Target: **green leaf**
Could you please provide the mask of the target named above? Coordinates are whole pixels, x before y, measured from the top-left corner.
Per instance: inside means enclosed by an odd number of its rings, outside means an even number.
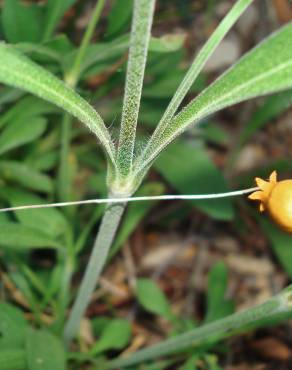
[[[55,76],[27,58],[14,48],[3,43],[0,43],[0,57],[1,61],[0,68],[0,80],[1,82],[29,92],[62,108],[85,124],[98,138],[103,145],[110,159],[115,163],[114,156],[115,150],[108,131],[104,124],[102,119],[99,115],[87,102]]]
[[[216,112],[227,107],[254,97],[261,96],[292,88],[292,48],[288,46],[292,36],[292,23],[289,23],[257,46],[206,89],[195,99],[190,102],[178,115],[176,115],[162,132],[160,131],[155,134],[148,149],[147,160],[143,159],[142,164],[145,168],[156,157],[163,148],[171,142],[191,125]]]
[[[186,34],[180,33],[182,34],[167,34],[163,36],[158,38],[156,37],[151,37],[149,47],[149,51],[163,53],[167,53],[176,51],[182,47],[184,43],[186,38]]]
[[[89,45],[87,49],[83,60],[81,66],[81,74],[85,74],[83,73],[90,68],[94,67],[95,64],[100,63],[105,63],[107,67],[111,60],[115,60],[122,56],[123,53],[128,49],[129,45],[129,35],[124,35],[117,38],[112,41],[108,42],[101,42],[94,44]],[[74,50],[66,55],[64,59],[63,63],[66,69],[70,68],[72,61],[77,57],[78,50]]]
[[[17,102],[0,117],[0,127],[3,127],[4,125],[11,124],[16,120],[18,121],[20,120],[24,121],[25,119],[28,120],[36,116],[40,116],[44,114],[50,114],[58,112],[58,108],[51,104],[45,101],[34,96],[26,96]]]
[[[270,222],[264,217],[260,216],[259,218],[261,226],[271,243],[273,250],[277,257],[280,263],[290,278],[292,278],[292,236],[289,234],[282,231],[276,226]]]
[[[233,301],[225,299],[225,294],[227,289],[228,281],[228,272],[226,267],[223,262],[217,262],[212,268],[209,273],[208,280],[207,303],[207,312],[204,322],[208,323],[215,320],[220,319],[233,313],[234,311],[234,306]]]
[[[171,126],[171,121],[173,117],[183,101],[185,97],[201,72],[208,59],[213,53],[224,37],[240,16],[252,2],[254,0],[238,0],[224,18],[211,36],[196,56],[188,71],[177,89],[159,123],[154,133],[150,139],[141,156],[137,161],[138,171],[147,167],[157,155],[160,152],[159,147],[167,145],[170,141],[166,142],[167,138],[168,126]],[[145,162],[145,158],[148,160]]]
[[[291,88],[292,86],[292,49],[287,45],[292,36],[292,22],[268,38],[247,54],[235,65],[218,79],[197,98],[190,103],[182,112],[177,115],[171,124],[167,129],[167,137],[172,131],[177,133],[181,130],[184,129],[190,124],[210,114],[229,106],[257,96],[260,96]]]
[[[90,351],[92,355],[95,355],[111,349],[119,350],[125,347],[129,343],[131,336],[131,325],[129,321],[124,319],[113,319],[107,324],[102,333],[100,338]]]
[[[265,124],[270,122],[274,118],[278,116],[286,110],[287,110],[292,103],[292,90],[289,90],[273,96],[268,97],[262,105],[255,112],[252,116],[250,120],[244,128],[240,136],[240,141],[239,143],[241,147],[257,130],[262,128]]]
[[[193,355],[177,370],[197,370],[196,362],[197,364],[199,357],[198,355]]]
[[[65,353],[63,346],[59,339],[49,332],[44,330],[40,330],[28,329],[26,337],[26,346],[27,356],[28,370],[66,370],[66,366]]]
[[[164,98],[165,99],[171,97],[176,90],[180,82],[183,75],[184,75],[184,71],[178,69],[168,74],[166,70],[161,76],[155,78],[150,84],[146,85],[143,91],[143,97],[158,99]],[[191,92],[199,92],[205,85],[205,80],[203,76],[197,78],[196,82],[190,87]]]
[[[62,17],[66,10],[76,2],[76,0],[48,0],[47,5],[47,9],[44,22],[44,33],[43,37],[45,40],[51,37],[52,34],[57,24]]]
[[[114,4],[108,17],[108,26],[106,32],[106,36],[107,38],[111,38],[116,35],[119,34],[125,30],[130,23],[132,13],[133,5],[133,0],[125,0],[121,1],[119,0],[115,0]]]
[[[136,133],[142,90],[148,50],[151,34],[151,30],[154,14],[155,0],[135,0],[134,4],[129,54],[127,66],[126,81],[124,95],[120,130],[119,135],[119,140],[117,153],[118,175],[117,187],[119,187],[119,181],[129,175],[132,171]],[[134,189],[130,189],[129,192]]]
[[[24,340],[25,330],[27,325],[26,321],[22,312],[13,306],[9,304],[5,303],[0,303],[0,354],[2,350],[15,349],[22,349],[24,345]]]
[[[112,361],[108,365],[107,369],[117,369],[138,364],[164,356],[192,349],[193,351],[197,348],[210,345],[232,335],[244,333],[248,330],[254,329],[258,327],[266,326],[268,322],[282,321],[292,317],[292,309],[291,305],[292,291],[292,286],[290,285],[276,296],[272,297],[264,303],[236,313],[224,318],[199,327],[163,341],[160,343],[138,351],[131,355],[126,357],[122,356]]]
[[[14,181],[30,189],[50,193],[53,191],[53,183],[50,177],[39,172],[31,168],[26,164],[14,161],[10,161],[0,161],[0,173],[2,177],[6,180],[10,181]]]
[[[220,172],[209,158],[203,146],[192,146],[182,142],[178,142],[171,145],[158,159],[153,165],[171,185],[181,194],[202,194],[228,192],[228,189],[225,180]],[[231,220],[233,217],[233,208],[231,198],[221,198],[223,199],[205,200],[199,200],[191,201],[195,206],[209,215],[214,218],[222,220]]]
[[[2,87],[0,90],[0,105],[9,103],[14,102],[18,99],[24,95],[24,93],[13,88],[9,87]]]
[[[26,351],[22,350],[12,349],[14,350],[3,350],[5,351],[0,350],[0,369],[3,370],[23,370],[25,369],[27,365],[25,352]]]
[[[32,5],[24,4],[19,0],[5,0],[3,9],[2,14],[2,20],[3,30],[6,37],[9,42],[14,43],[25,41],[36,42],[40,41],[41,35],[41,31],[43,18],[43,14],[41,8],[36,5]]]
[[[141,278],[137,280],[136,292],[136,296],[140,304],[145,310],[157,315],[161,315],[171,321],[174,317],[171,307],[164,293],[160,288],[153,280],[145,278]]]
[[[59,243],[46,234],[31,227],[25,226],[18,223],[10,222],[6,222],[1,224],[0,225],[0,245],[5,248],[16,250],[21,250],[39,248],[62,248],[62,244]]]
[[[29,119],[24,117],[20,117],[9,125],[3,130],[0,136],[0,155],[12,149],[28,143],[36,139],[41,136],[44,132],[47,126],[47,119],[37,116]]]
[[[109,64],[114,63],[120,58],[121,58],[128,48],[130,43],[130,38],[128,34],[117,37],[113,41],[105,42],[99,42],[88,46],[86,53],[81,66],[81,72],[82,76],[88,77],[88,74],[97,74],[95,68],[99,65],[101,69],[97,71],[99,73],[103,70],[108,68]],[[174,41],[175,42],[171,43],[171,37],[166,34],[165,38],[161,38],[150,37],[149,51],[155,53],[163,53],[172,52],[179,48],[179,43],[182,38],[182,35],[173,35]],[[63,64],[66,69],[70,68],[72,61],[76,56],[78,51],[76,50],[67,53],[67,54],[63,59]]]
[[[24,225],[35,229],[47,234],[52,238],[58,237],[60,235],[64,235],[65,232],[68,231],[68,225],[66,220],[60,211],[54,208],[47,208],[45,209],[39,209],[27,210],[15,211],[15,214],[20,223]],[[26,191],[17,189],[9,188],[5,188],[2,193],[0,192],[1,197],[5,199],[9,202],[11,206],[17,206],[35,204],[40,204],[44,203],[44,200],[37,196]]]

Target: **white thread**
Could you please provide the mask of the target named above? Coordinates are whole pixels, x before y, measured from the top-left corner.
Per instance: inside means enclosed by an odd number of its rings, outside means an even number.
[[[145,196],[117,198],[110,198],[94,199],[78,201],[43,204],[28,205],[12,207],[0,209],[0,213],[12,211],[17,211],[21,210],[42,208],[61,207],[77,205],[92,204],[122,203],[127,202],[163,200],[194,200],[215,199],[229,197],[237,196],[251,193],[251,192],[259,190],[258,186],[253,188],[222,193],[194,195],[171,195],[149,196]]]

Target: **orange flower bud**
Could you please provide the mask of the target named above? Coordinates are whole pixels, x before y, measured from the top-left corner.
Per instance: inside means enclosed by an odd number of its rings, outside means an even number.
[[[256,183],[260,190],[250,194],[248,198],[254,200],[260,201],[259,209],[261,213],[262,212],[267,210],[274,222],[284,230],[288,232],[292,232],[292,180],[277,181],[277,173],[275,170],[270,176],[269,181],[263,180],[257,177],[255,179]]]
[[[273,171],[269,178],[269,182],[259,178],[255,178],[256,183],[260,190],[252,193],[248,197],[249,199],[254,200],[260,201],[259,208],[260,212],[267,210],[269,214],[276,224],[277,224],[284,230],[288,232],[292,232],[292,180],[277,181],[277,175],[276,171]]]

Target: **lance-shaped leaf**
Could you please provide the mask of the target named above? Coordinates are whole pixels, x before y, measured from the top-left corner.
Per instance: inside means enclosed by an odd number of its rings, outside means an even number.
[[[155,159],[162,149],[175,139],[180,134],[188,128],[191,124],[195,123],[209,115],[229,106],[246,100],[252,98],[288,89],[292,87],[292,49],[291,45],[292,35],[292,22],[287,25],[261,43],[250,52],[240,59],[241,60],[220,77],[197,97],[193,100],[177,115],[173,119],[165,129],[161,135],[155,132],[151,140],[151,146],[148,151],[146,160],[143,161],[144,168]]]
[[[60,80],[40,66],[30,60],[12,47],[0,42],[0,82],[24,90],[52,103],[63,109],[78,119],[88,127],[98,138],[103,145],[110,159],[114,162],[114,148],[108,131],[102,119],[96,111],[86,101]]]
[[[237,0],[233,6],[201,49],[199,51],[172,98],[162,117],[159,122],[154,134],[147,144],[141,156],[141,163],[143,167],[144,157],[145,159],[151,150],[153,141],[155,141],[156,137],[161,137],[164,131],[167,127],[177,111],[183,100],[194,84],[205,65],[208,60],[228,32],[241,15],[254,0]]]
[[[121,126],[119,138],[118,155],[118,162],[120,173],[124,178],[131,172],[136,132],[136,127],[138,118],[142,88],[145,70],[147,55],[151,32],[151,28],[153,19],[155,0],[134,0],[134,10],[130,43],[129,58],[128,63],[124,98],[123,105]]]

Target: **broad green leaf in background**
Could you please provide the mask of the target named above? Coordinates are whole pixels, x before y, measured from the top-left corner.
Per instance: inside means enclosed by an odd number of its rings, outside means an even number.
[[[47,63],[45,62],[54,62],[59,65],[61,65],[62,61],[60,57],[59,53],[56,52],[49,47],[42,44],[38,44],[30,43],[24,42],[26,43],[19,43],[14,46],[22,53],[30,56],[34,61]]]
[[[147,159],[144,158],[142,164],[144,168],[155,159],[162,149],[172,141],[192,124],[220,110],[229,106],[255,97],[273,93],[287,89],[292,88],[292,48],[288,46],[292,36],[292,23],[290,23],[269,37],[247,54],[238,62],[206,89],[195,99],[188,104],[179,114],[174,117],[164,130],[156,130],[151,140],[151,144],[148,148]]]
[[[98,113],[82,98],[60,80],[40,66],[30,60],[15,49],[0,42],[0,57],[1,61],[0,68],[0,82],[22,89],[46,100],[62,108],[85,124],[97,137],[103,145],[110,159],[115,163],[114,156],[115,150],[109,133]]]
[[[264,126],[267,123],[278,116],[290,107],[292,103],[292,90],[288,90],[273,96],[268,97],[262,105],[255,112],[252,116],[250,120],[244,128],[240,136],[240,140],[239,144],[242,145],[258,130]]]
[[[0,135],[0,155],[12,149],[28,143],[36,139],[41,136],[44,132],[47,126],[47,121],[45,118],[36,116],[37,117],[20,117],[4,128]]]
[[[15,161],[9,160],[4,161],[0,161],[0,173],[3,179],[14,182],[14,181],[20,184],[29,189],[35,190],[43,192],[50,193],[53,191],[53,182],[50,177],[39,172],[33,169],[29,166],[23,163]]]
[[[165,99],[171,97],[176,90],[185,72],[185,71],[178,69],[176,70],[166,71],[160,76],[156,78],[149,84],[144,87],[143,92],[143,97],[148,98],[156,99],[161,98]],[[194,83],[190,89],[190,92],[197,93],[202,90],[205,86],[205,79],[203,76],[199,76]]]
[[[27,360],[28,366],[27,370],[66,370],[66,365],[65,352],[62,344],[59,339],[49,332],[45,330],[36,330],[29,328],[26,333],[26,346]]]
[[[36,42],[40,41],[42,32],[41,31],[42,27],[43,15],[42,9],[38,5],[25,3],[20,0],[4,0],[4,4],[2,12],[1,17],[3,28],[4,33],[7,40],[12,43],[16,43],[24,41]]]
[[[90,351],[92,355],[96,355],[105,351],[113,349],[117,350],[122,349],[128,344],[131,338],[131,325],[129,321],[124,319],[112,319],[106,326],[102,332],[100,338]]]
[[[74,46],[65,34],[60,34],[51,39],[40,44],[25,42],[19,43],[14,46],[21,52],[27,55],[32,59],[37,62],[41,64],[48,64],[52,68],[58,73],[66,72],[66,68],[64,68],[64,61],[68,54],[75,50]],[[67,64],[67,68],[71,67]]]
[[[204,147],[197,144],[191,145],[180,141],[171,145],[158,159],[153,165],[156,169],[169,183],[177,191],[182,194],[201,194],[227,192],[228,190],[226,183],[221,173],[209,158]],[[229,220],[233,218],[233,208],[231,198],[221,198],[223,199],[191,201],[196,207],[205,212],[212,217],[222,220]]]
[[[15,307],[9,304],[5,303],[0,303],[0,351],[10,349],[22,349],[24,346],[24,339],[27,323],[21,311]]]
[[[21,349],[19,350],[15,349],[12,349],[8,350],[0,350],[0,369],[3,370],[21,370],[26,369],[27,362],[26,361],[25,351]]]
[[[28,226],[34,229],[47,234],[52,238],[56,238],[60,235],[64,235],[68,229],[68,225],[66,220],[60,211],[54,208],[49,208],[45,209],[39,209],[16,211],[15,213],[16,217],[22,225]],[[4,188],[0,194],[1,197],[9,202],[11,206],[16,206],[34,204],[40,204],[44,203],[44,200],[36,195],[23,190],[10,188]]]
[[[149,47],[149,51],[153,52],[166,53],[172,52],[176,51],[182,47],[186,38],[186,34],[182,33],[177,33],[179,34],[167,34],[158,38],[159,37],[151,37]]]
[[[16,250],[20,250],[39,248],[62,248],[62,244],[59,243],[46,234],[31,227],[26,226],[18,223],[10,222],[11,223],[7,222],[0,224],[0,246],[6,248]]]
[[[145,278],[141,278],[137,280],[136,292],[136,296],[140,304],[145,310],[157,315],[160,315],[171,321],[174,319],[174,315],[172,312],[171,306],[166,297],[164,293],[157,284],[153,280]]]
[[[112,41],[106,42],[101,42],[94,44],[89,45],[86,51],[84,58],[82,62],[80,72],[82,76],[88,69],[95,67],[94,66],[98,63],[104,63],[107,67],[110,61],[114,59],[114,62],[126,52],[129,46],[129,35],[123,35],[118,37]],[[72,63],[72,61],[78,55],[78,50],[74,50],[66,54],[63,62],[65,69],[68,69]]]
[[[234,305],[232,301],[225,298],[228,282],[228,272],[226,267],[223,262],[217,262],[212,268],[209,274],[208,279],[207,302],[207,311],[204,323],[208,323],[215,320],[219,319],[232,314],[234,311]]]
[[[119,0],[115,0],[110,13],[108,17],[108,24],[106,32],[106,36],[107,38],[111,38],[121,33],[126,30],[126,29],[130,24],[133,6],[133,0],[125,0],[121,1]]]
[[[18,290],[22,293],[31,311],[35,316],[35,317],[39,317],[40,313],[39,295],[36,292],[33,288],[28,279],[17,269],[11,269],[9,273],[9,276],[16,288]],[[23,250],[20,252],[29,252],[28,248],[27,250]],[[23,256],[28,253],[21,253],[20,256],[22,255]],[[15,250],[11,250],[12,253],[9,254],[14,254]],[[9,252],[10,250],[6,250],[6,252]]]
[[[197,368],[196,364],[199,358],[199,356],[197,355],[193,355],[177,370],[197,370]]]
[[[124,56],[128,49],[130,41],[129,35],[127,34],[116,38],[114,40],[107,42],[99,42],[88,46],[84,59],[81,66],[81,72],[82,76],[87,78],[91,75],[95,75],[102,72],[104,70],[108,69],[111,64],[115,63]],[[172,53],[183,47],[184,36],[182,33],[177,35],[165,35],[159,38],[151,36],[148,50],[154,55],[162,53]],[[64,69],[69,69],[71,62],[77,55],[77,50],[74,50],[66,55],[63,61]],[[170,92],[168,96],[172,96]]]
[[[16,102],[13,106],[5,111],[5,113],[1,114],[0,119],[0,128],[7,124],[12,124],[16,120],[18,121],[22,119],[22,121],[30,119],[46,114],[50,114],[58,112],[58,108],[55,106],[37,97],[33,96],[26,96]]]
[[[215,122],[211,121],[197,127],[195,127],[193,131],[194,135],[204,139],[205,142],[209,142],[214,143],[220,145],[227,146],[230,140],[229,133],[225,129],[221,127]]]
[[[271,242],[271,246],[279,261],[290,278],[292,278],[292,236],[286,232],[282,231],[276,226],[270,222],[262,215],[259,218],[260,224],[266,235]]]
[[[8,86],[3,86],[5,87],[0,87],[0,108],[2,104],[6,104],[9,103],[14,102],[18,99],[22,97],[25,94],[21,91],[20,91]]]
[[[43,39],[46,40],[50,38],[58,22],[62,17],[66,10],[76,2],[76,0],[48,0],[47,3],[47,7],[44,22],[44,28]]]

